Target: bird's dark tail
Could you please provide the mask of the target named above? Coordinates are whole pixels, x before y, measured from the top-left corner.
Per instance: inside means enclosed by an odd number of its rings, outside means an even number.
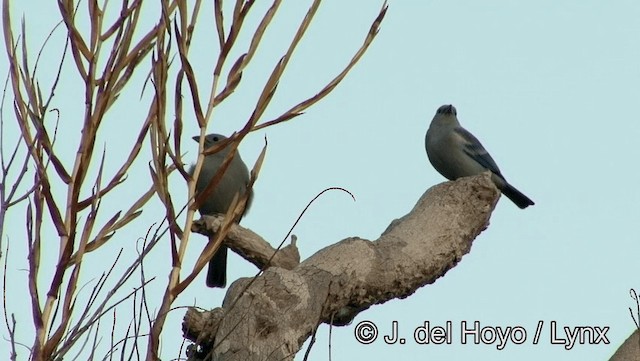
[[[508,183],[505,182],[505,185],[501,191],[508,198],[516,205],[520,208],[523,209],[527,207],[536,204],[532,200],[515,188]]]
[[[228,249],[227,246],[221,245],[212,258],[209,263],[206,281],[206,285],[209,287],[213,287],[224,288],[226,285],[227,252]]]

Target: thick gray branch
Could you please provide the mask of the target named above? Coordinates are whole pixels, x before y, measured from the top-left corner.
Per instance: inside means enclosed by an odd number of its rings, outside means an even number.
[[[210,312],[189,311],[183,324],[187,337],[195,339],[208,350],[214,345],[213,352],[215,360],[291,360],[319,322],[331,322],[337,325],[347,324],[360,312],[372,305],[382,303],[391,299],[408,297],[422,286],[432,283],[457,264],[470,249],[474,238],[488,226],[490,216],[499,197],[499,193],[487,173],[440,184],[428,189],[408,214],[392,222],[379,238],[373,242],[355,237],[346,239],[323,249],[291,270],[272,266],[255,280],[249,278],[239,279],[231,285],[221,308]],[[204,325],[207,329],[195,329]]]
[[[294,269],[300,262],[300,257],[295,243],[290,244],[277,251],[268,242],[251,230],[242,227],[233,223],[225,239],[225,244],[235,252],[260,269],[265,269],[268,267],[279,267],[287,269]],[[199,220],[195,221],[192,226],[192,231],[198,233],[209,236],[215,233],[220,227],[225,217],[220,215],[218,216],[204,216]]]

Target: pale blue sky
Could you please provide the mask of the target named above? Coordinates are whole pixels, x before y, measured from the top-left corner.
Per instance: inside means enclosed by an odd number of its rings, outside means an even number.
[[[406,299],[375,306],[359,315],[351,326],[332,329],[332,360],[446,359],[515,360],[606,360],[635,327],[627,308],[633,306],[628,289],[640,289],[637,273],[640,240],[636,227],[640,213],[638,156],[640,76],[640,3],[633,1],[487,1],[392,1],[378,37],[360,63],[332,94],[297,120],[249,135],[239,149],[246,162],[253,165],[267,135],[270,146],[255,191],[253,207],[242,223],[275,244],[280,241],[308,201],[325,187],[340,186],[353,192],[356,202],[340,192],[328,193],[313,206],[294,231],[303,258],[350,235],[375,240],[391,221],[407,213],[426,189],[445,180],[429,164],[424,149],[424,134],[435,111],[442,104],[455,104],[461,123],[481,140],[511,182],[537,203],[522,211],[505,198],[497,206],[488,229],[478,236],[470,253],[444,277]],[[263,120],[276,116],[316,91],[341,70],[361,43],[381,3],[368,1],[325,1],[299,47]],[[220,107],[210,130],[227,134],[243,126],[276,59],[282,55],[309,2],[284,2],[253,63],[245,72],[240,90]],[[141,81],[134,81],[107,119],[112,125],[100,135],[97,145],[108,150],[107,169],[116,170],[135,135],[123,131],[145,117],[149,94],[140,99]],[[406,337],[426,320],[438,325],[453,320],[453,342],[449,345],[387,345],[380,341],[362,346],[353,338],[354,325],[365,319],[377,323],[385,334],[394,319]],[[73,72],[66,73],[53,105],[61,109],[60,148],[70,163],[79,131],[83,96]],[[497,351],[495,345],[460,344],[460,321],[477,321],[483,326],[523,326],[528,333],[526,342]],[[576,345],[571,351],[549,343],[549,324],[555,320],[559,326],[608,326],[609,345]],[[55,4],[20,4],[13,0],[14,29],[24,11],[34,50],[54,24]],[[25,288],[22,210],[15,210],[3,241],[8,237],[16,261],[9,265],[11,287]],[[217,47],[211,24],[196,35],[191,52],[202,90],[208,90],[208,75]],[[114,240],[114,250],[131,247],[163,215],[156,202],[145,209],[143,217]],[[175,305],[219,306],[224,291],[205,288],[203,274]],[[159,296],[169,270],[166,241],[155,250],[145,272],[158,277],[149,294]],[[125,201],[148,187],[148,146],[120,193]],[[177,310],[166,324],[162,350],[163,359],[176,358],[183,310]],[[64,34],[58,30],[40,70],[44,85],[52,76]],[[10,311],[17,313],[23,343],[32,344],[30,310],[10,298]],[[233,254],[229,261],[229,281],[255,274],[255,268]],[[328,326],[321,326],[311,360],[328,360]],[[184,148],[190,161],[196,158],[196,145],[188,138],[198,133],[195,121],[185,119]],[[124,206],[118,200],[104,203],[103,220]],[[194,262],[200,249],[200,235],[193,236],[188,261]],[[252,27],[268,4],[257,1],[248,25]],[[536,346],[532,342],[538,320],[544,321],[543,337]],[[4,113],[8,134],[15,130],[10,105]],[[172,191],[178,201],[186,188],[177,176]],[[208,1],[199,21],[210,22]],[[157,14],[149,12],[144,21],[154,23]],[[108,260],[88,255],[96,265]],[[0,67],[7,69],[4,55]]]

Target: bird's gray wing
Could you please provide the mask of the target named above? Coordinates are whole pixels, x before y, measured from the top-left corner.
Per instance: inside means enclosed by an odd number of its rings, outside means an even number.
[[[503,177],[496,163],[487,151],[476,137],[465,129],[461,127],[458,127],[453,131],[463,139],[463,151],[471,158],[478,163],[498,176]]]

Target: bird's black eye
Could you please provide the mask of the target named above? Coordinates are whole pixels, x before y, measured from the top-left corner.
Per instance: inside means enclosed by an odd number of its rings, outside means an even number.
[[[213,141],[215,142],[219,141],[219,139],[216,135],[214,138],[213,136]]]

